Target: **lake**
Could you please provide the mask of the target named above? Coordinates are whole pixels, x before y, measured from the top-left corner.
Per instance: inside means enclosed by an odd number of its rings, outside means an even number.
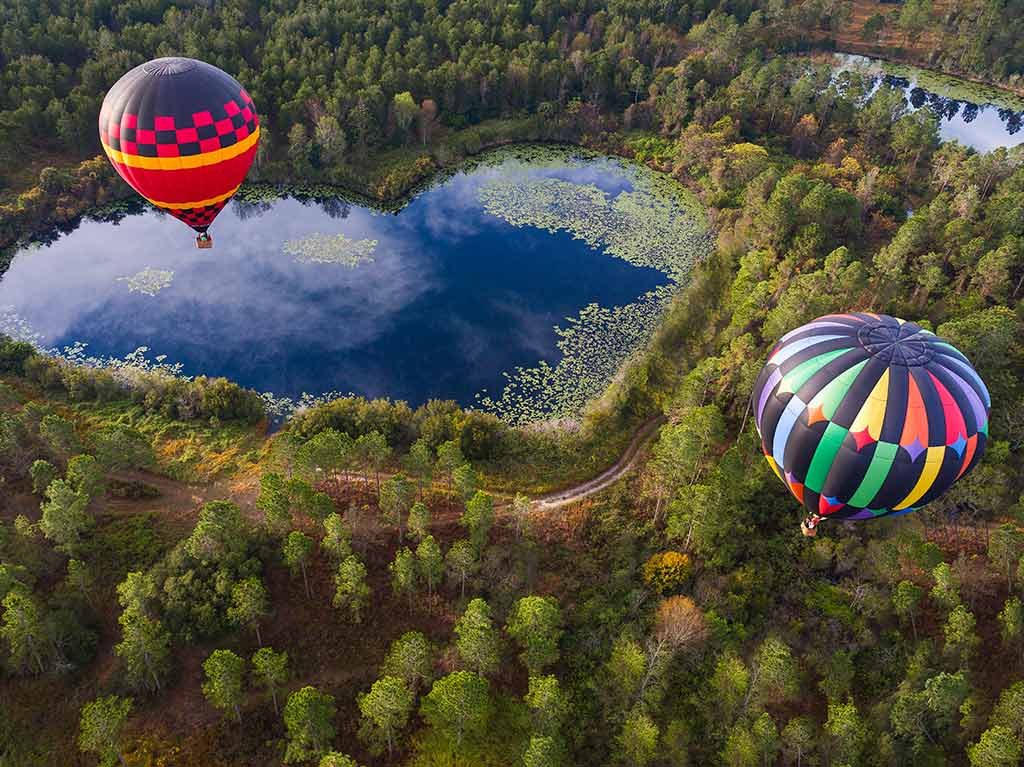
[[[944,141],[955,140],[980,152],[987,152],[1000,147],[1010,148],[1024,143],[1024,99],[994,88],[921,69],[851,54],[835,54],[835,70],[856,72],[867,78],[871,93],[884,84],[903,91],[909,109],[929,108],[939,119],[940,138]]]
[[[0,330],[57,351],[71,346],[74,358],[121,359],[143,346],[150,364],[176,365],[181,374],[223,376],[276,397],[286,408],[303,395],[354,394],[404,399],[414,406],[432,398],[448,398],[494,411],[514,422],[570,416],[605,387],[626,358],[649,337],[676,286],[712,245],[701,209],[675,182],[638,165],[562,149],[524,147],[493,154],[421,192],[395,215],[332,198],[281,197],[279,190],[249,190],[222,213],[213,226],[214,250],[196,250],[191,232],[177,220],[151,209],[112,221],[87,218],[69,234],[20,250],[0,283]]]

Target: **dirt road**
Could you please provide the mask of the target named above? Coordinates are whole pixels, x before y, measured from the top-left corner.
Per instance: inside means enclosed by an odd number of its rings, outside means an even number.
[[[573,487],[535,497],[533,501],[534,508],[541,510],[550,510],[577,502],[606,488],[617,481],[634,468],[642,449],[656,434],[665,421],[664,416],[659,415],[648,420],[636,433],[626,450],[616,463],[592,479]]]

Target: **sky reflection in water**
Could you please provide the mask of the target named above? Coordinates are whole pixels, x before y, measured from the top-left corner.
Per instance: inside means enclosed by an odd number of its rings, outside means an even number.
[[[433,397],[454,398],[467,405],[481,389],[497,394],[503,386],[502,371],[559,358],[553,327],[592,301],[608,307],[630,303],[642,293],[668,281],[664,274],[598,253],[566,234],[514,227],[484,212],[477,196],[479,185],[512,166],[461,175],[424,193],[396,217],[337,203],[329,213],[321,206],[287,199],[262,206],[229,206],[213,225],[214,250],[195,250],[188,230],[178,221],[151,211],[115,224],[88,221],[50,245],[20,253],[0,283],[0,308],[9,306],[39,334],[45,347],[86,341],[90,355],[122,357],[141,345],[184,365],[185,374],[223,375],[258,390],[289,396],[339,391],[404,399],[415,405]],[[285,242],[315,233],[378,240],[373,262],[352,268],[337,264],[300,264],[281,251]],[[529,174],[594,184],[613,194],[632,187],[616,163],[597,160],[575,167],[531,169]],[[171,283],[152,295],[131,291],[127,278],[146,269],[174,271]]]
[[[929,108],[939,119],[939,133],[942,141],[955,140],[980,152],[987,152],[1000,147],[1010,148],[1024,143],[1024,111],[996,106],[980,96],[976,102],[948,97],[921,87],[913,75],[903,76],[884,72],[886,64],[859,55],[837,54],[838,68],[861,71],[873,78],[872,91],[884,84],[903,91],[909,109]],[[971,89],[972,85],[966,81],[957,81],[962,88]]]

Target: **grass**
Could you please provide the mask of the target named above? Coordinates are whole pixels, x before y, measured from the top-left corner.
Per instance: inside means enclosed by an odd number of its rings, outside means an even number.
[[[253,426],[231,422],[225,423],[175,420],[155,413],[148,413],[140,406],[130,402],[97,403],[89,402],[72,404],[72,409],[84,426],[87,433],[114,423],[122,423],[132,426],[151,439],[156,454],[158,471],[174,479],[186,482],[206,482],[256,471],[267,447],[262,425]]]

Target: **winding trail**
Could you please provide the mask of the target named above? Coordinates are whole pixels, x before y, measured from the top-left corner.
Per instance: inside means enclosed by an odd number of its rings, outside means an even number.
[[[572,487],[534,497],[532,503],[534,508],[540,510],[551,510],[574,503],[603,490],[618,481],[635,467],[643,447],[656,435],[658,430],[667,420],[662,414],[647,420],[636,433],[625,451],[616,463],[592,479]]]

